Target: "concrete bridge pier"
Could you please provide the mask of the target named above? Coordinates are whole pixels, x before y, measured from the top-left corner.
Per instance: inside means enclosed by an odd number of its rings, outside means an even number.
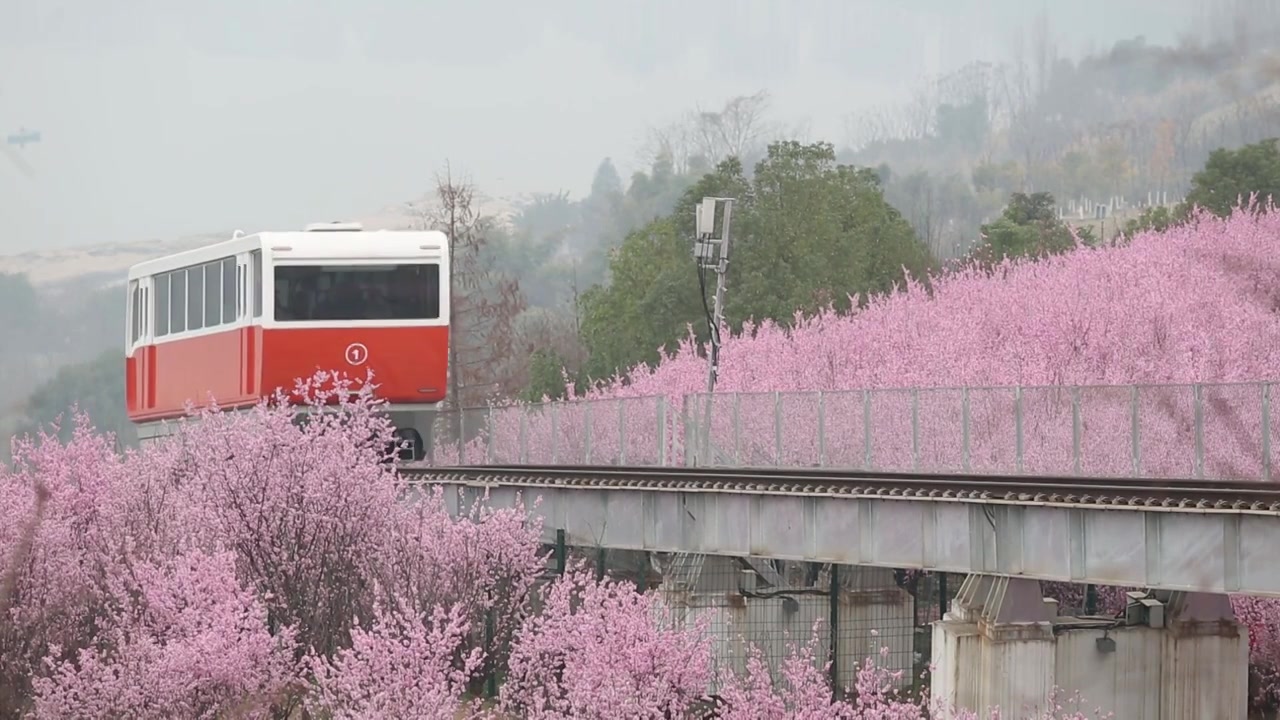
[[[1170,592],[1157,592],[1151,600],[1164,603],[1167,608],[1161,655],[1160,720],[1192,720],[1198,718],[1247,718],[1249,641],[1247,628],[1236,620],[1229,597],[1221,594]]]
[[[942,717],[951,720],[955,708],[978,710],[1000,707],[1008,717],[1010,711],[1041,706],[1053,687],[1056,659],[1053,620],[1056,613],[1043,598],[1038,580],[980,575],[968,575],[949,611],[933,626],[931,695],[942,705]]]
[[[1161,591],[1132,593],[1123,618],[1058,616],[1056,602],[1042,597],[1038,581],[1024,578],[969,575],[949,612],[933,626],[933,696],[943,707],[942,717],[952,718],[952,707],[984,711],[998,706],[1008,718],[1047,708],[1051,692],[1057,691],[1056,704],[1072,707],[1078,693],[1085,713],[1100,708],[1118,718],[1141,720],[1190,720],[1247,717],[1248,632],[1236,619],[1226,595]]]

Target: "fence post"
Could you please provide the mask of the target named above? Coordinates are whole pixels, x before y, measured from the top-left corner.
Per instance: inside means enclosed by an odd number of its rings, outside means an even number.
[[[437,435],[436,430],[438,426],[438,417],[436,413],[432,413],[430,421],[431,425],[428,433],[428,437],[423,440],[427,443],[426,452],[426,459],[429,465],[436,466],[436,457],[435,452]]]
[[[563,576],[567,567],[567,557],[566,534],[565,529],[557,529],[554,554],[556,575]]]
[[[919,392],[918,388],[912,388],[911,393],[912,454],[913,471],[919,471],[920,463],[919,412]]]
[[[718,461],[713,447],[712,426],[712,420],[715,398],[714,392],[710,392],[706,394],[706,402],[699,434],[699,447],[704,459],[703,464],[714,466]]]
[[[863,392],[864,460],[863,469],[867,471],[872,470],[873,455],[872,448],[872,412],[871,395],[869,389],[864,389]]]
[[[1076,476],[1081,476],[1082,460],[1081,454],[1082,432],[1081,403],[1080,388],[1078,385],[1071,388],[1072,398],[1072,421],[1073,443],[1073,471]]]
[[[947,572],[939,572],[936,577],[938,578],[938,583],[937,587],[938,591],[939,621],[943,619],[948,609]]]
[[[519,450],[521,463],[525,464],[529,464],[528,429],[528,423],[529,407],[522,407],[520,418],[520,436],[519,440],[520,446]]]
[[[734,392],[733,397],[732,414],[734,445],[734,461],[735,465],[742,465],[741,446],[741,441],[740,392]]]
[[[1193,387],[1194,441],[1194,461],[1196,478],[1201,480],[1204,476],[1204,442],[1203,389],[1202,385],[1196,383]]]
[[[619,412],[618,422],[619,430],[619,443],[618,466],[626,466],[626,434],[625,430],[626,422],[626,400],[622,398],[618,398]]]
[[[584,453],[583,464],[587,465],[591,465],[592,457],[592,425],[591,421],[592,417],[591,411],[593,403],[586,400],[584,410]]]
[[[492,465],[494,462],[494,449],[495,451],[493,412],[493,408],[491,404],[486,410],[486,463]]]
[[[699,466],[701,449],[697,444],[697,429],[694,425],[690,408],[692,403],[691,396],[685,395],[682,399],[680,417],[683,427],[684,466],[694,467]]]
[[[782,416],[782,400],[780,392],[774,391],[774,418],[775,452],[775,466],[782,467],[783,443]]]
[[[1019,474],[1023,474],[1024,454],[1023,416],[1022,399],[1022,388],[1019,384],[1015,389],[1015,444],[1016,472]]]
[[[495,641],[495,634],[494,611],[490,608],[485,615],[485,640],[486,656],[491,658],[495,656],[493,645]],[[484,690],[486,697],[491,699],[497,696],[497,668],[495,663],[489,670],[486,677]]]
[[[658,445],[658,463],[659,467],[665,467],[668,463],[668,439],[667,400],[665,396],[660,396],[657,401]]]
[[[1271,439],[1270,394],[1271,384],[1263,383],[1262,388],[1261,411],[1261,444],[1263,457],[1262,462],[1262,479],[1268,482],[1271,478]]]
[[[1136,384],[1131,386],[1131,436],[1133,475],[1136,478],[1141,476],[1140,434],[1139,405],[1139,388]]]
[[[839,565],[833,562],[830,566],[829,609],[829,641],[829,676],[834,700],[839,700],[841,689],[839,681],[839,610],[840,590]]]
[[[825,397],[821,389],[817,395],[818,453],[818,463],[819,467],[826,467],[825,421]]]
[[[551,423],[552,441],[552,465],[558,464],[559,450],[559,411],[560,407],[558,403],[552,403],[551,413],[552,413]]]
[[[458,456],[457,465],[467,465],[465,449],[466,445],[466,409],[459,407],[458,437],[456,438],[458,451]]]

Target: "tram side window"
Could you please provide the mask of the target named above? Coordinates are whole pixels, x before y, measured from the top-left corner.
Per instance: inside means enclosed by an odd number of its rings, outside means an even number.
[[[155,322],[155,336],[160,337],[169,334],[169,286],[170,280],[169,273],[154,276]]]
[[[203,329],[204,272],[201,266],[190,268],[186,270],[188,291],[187,296],[187,331]]]
[[[217,327],[221,320],[221,286],[220,265],[215,263],[202,266],[203,270],[204,293],[203,302],[203,328]]]
[[[171,332],[178,333],[185,331],[187,315],[186,303],[187,295],[186,281],[187,275],[185,271],[178,271],[170,274],[170,282]]]
[[[304,266],[277,266],[274,271],[275,291],[275,317],[277,321],[406,320],[438,319],[440,315],[440,265],[423,263],[396,265]]]
[[[230,324],[236,322],[236,258],[227,258],[213,262],[155,275],[155,333],[157,337],[175,333]]]
[[[136,344],[142,334],[142,292],[140,287],[135,282],[131,295],[131,317],[130,344]]]

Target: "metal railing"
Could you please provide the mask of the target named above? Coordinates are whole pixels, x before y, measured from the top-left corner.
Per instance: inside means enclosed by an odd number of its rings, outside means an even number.
[[[842,391],[692,394],[676,399],[649,397],[575,401],[457,411],[436,416],[431,462],[435,464],[690,465],[748,467],[821,467],[896,472],[1270,480],[1280,474],[1280,428],[1271,419],[1273,383],[1236,384],[889,389]]]

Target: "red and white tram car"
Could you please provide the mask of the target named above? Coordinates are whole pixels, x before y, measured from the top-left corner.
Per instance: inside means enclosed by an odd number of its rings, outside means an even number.
[[[129,271],[126,332],[126,394],[128,415],[144,441],[168,433],[171,421],[185,416],[188,401],[200,408],[212,396],[221,408],[244,409],[318,370],[338,370],[361,379],[371,368],[379,397],[386,401],[399,436],[412,442],[413,459],[422,459],[423,437],[414,427],[445,397],[449,335],[450,261],[447,236],[435,231],[364,231],[359,224],[332,223],[308,226],[304,231],[238,234],[230,240],[134,265]]]

